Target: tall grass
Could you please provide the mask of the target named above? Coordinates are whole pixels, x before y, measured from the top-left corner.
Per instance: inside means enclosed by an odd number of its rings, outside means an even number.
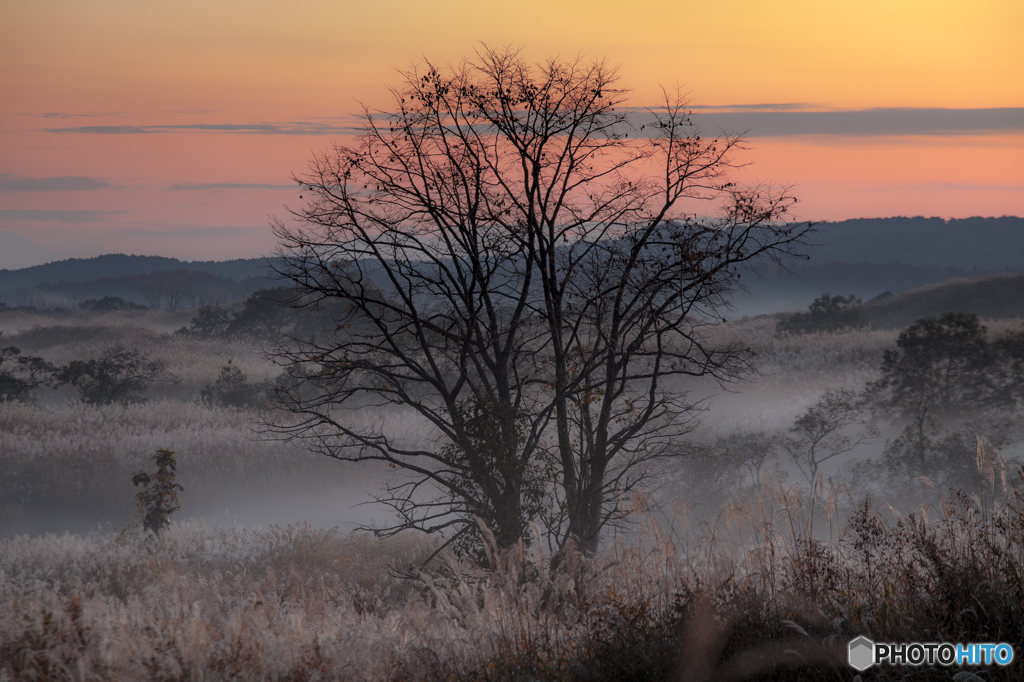
[[[265,505],[284,490],[309,498],[337,489],[366,487],[379,472],[363,468],[355,481],[350,467],[255,437],[250,413],[195,403],[194,392],[213,379],[229,356],[256,382],[277,372],[252,346],[164,337],[145,327],[117,328],[113,319],[94,334],[23,337],[52,362],[99,352],[111,339],[132,340],[184,379],[178,398],[125,406],[91,406],[61,401],[0,405],[0,535],[36,533],[0,540],[0,680],[308,680],[319,679],[586,680],[853,679],[845,660],[846,642],[861,633],[876,641],[1024,641],[1024,511],[1015,476],[998,453],[981,445],[973,455],[985,489],[949,494],[905,516],[885,504],[851,499],[843,486],[819,479],[809,492],[766,474],[761,488],[718,509],[697,513],[692,504],[654,513],[641,496],[633,499],[633,530],[619,533],[596,558],[514,548],[498,554],[489,571],[445,553],[424,566],[435,545],[419,536],[384,539],[305,526],[215,529],[195,520],[177,522],[161,537],[114,530],[85,533],[101,520],[115,527],[133,518],[131,477],[159,447],[177,451],[183,517],[232,506],[241,498]],[[786,425],[824,388],[855,386],[874,376],[882,350],[895,340],[895,332],[866,331],[779,338],[771,320],[752,320],[716,330],[750,343],[766,384],[737,397],[730,416],[717,422],[723,432],[742,417],[759,428]],[[947,679],[958,670],[873,668],[860,679]],[[419,421],[398,413],[387,418],[407,439],[430,440]],[[975,671],[982,679],[1016,679],[1019,666]],[[81,535],[37,535],[52,527],[77,529]],[[381,416],[367,411],[351,418],[373,420]]]
[[[247,341],[219,339],[203,340],[156,333],[153,329],[132,324],[121,324],[112,326],[90,325],[62,325],[34,328],[0,339],[2,346],[13,345],[33,355],[37,355],[58,366],[74,361],[101,357],[111,346],[122,345],[147,354],[151,359],[163,361],[177,382],[153,384],[148,397],[196,400],[205,385],[215,381],[222,367],[230,360],[254,383],[278,377],[282,369],[267,360],[261,348]],[[36,397],[43,403],[60,402],[72,396],[67,391],[57,394],[47,389],[39,389]]]
[[[197,523],[178,524],[162,537],[121,535],[18,537],[0,543],[0,679],[367,679],[545,680],[702,679],[852,679],[845,657],[846,642],[862,633],[877,641],[1004,641],[1016,644],[1024,639],[1024,524],[1021,500],[997,453],[979,446],[977,461],[988,483],[983,496],[955,494],[910,516],[894,516],[865,502],[844,509],[840,490],[819,490],[813,499],[771,480],[754,497],[724,510],[714,521],[691,525],[682,512],[673,528],[658,523],[639,499],[635,503],[639,533],[618,538],[602,554],[589,559],[569,551],[557,557],[516,548],[497,554],[496,569],[488,571],[445,554],[421,569],[432,545],[414,536],[380,540],[362,535],[299,528],[210,532]],[[860,679],[948,679],[957,671],[876,666]],[[975,671],[986,679],[1015,679],[1019,666]]]
[[[141,404],[95,406],[76,403],[54,406],[13,403],[0,404],[0,536],[16,533],[37,533],[67,529],[84,533],[102,523],[117,525],[132,521],[134,515],[132,473],[148,468],[148,459],[161,447],[178,453],[178,479],[185,489],[180,498],[185,516],[206,516],[261,506],[279,508],[290,500],[309,500],[361,491],[378,472],[371,467],[356,471],[338,462],[313,455],[285,443],[261,440],[249,413],[235,409],[204,406],[197,403],[161,400]]]

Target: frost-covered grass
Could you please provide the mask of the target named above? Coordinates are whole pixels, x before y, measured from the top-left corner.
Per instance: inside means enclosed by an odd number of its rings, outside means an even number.
[[[382,680],[394,666],[393,650],[411,639],[443,642],[450,626],[445,618],[425,606],[413,583],[390,574],[389,566],[423,561],[429,550],[429,543],[399,538],[383,541],[363,536],[298,528],[210,533],[198,523],[176,525],[160,538],[55,535],[31,539],[24,536],[0,542],[0,679],[146,680],[151,679],[296,679],[298,675]]]
[[[8,310],[0,314],[0,340],[7,341],[11,336],[37,328],[43,328],[59,326],[72,327],[112,327],[128,325],[149,329],[155,333],[170,333],[188,324],[195,311],[182,311],[132,310],[100,313],[69,310],[63,311],[42,311],[36,312],[16,310]]]
[[[207,340],[192,339],[173,334],[159,333],[151,327],[141,326],[122,319],[111,325],[73,325],[62,322],[58,325],[24,330],[20,333],[0,337],[0,348],[12,345],[20,348],[24,353],[41,357],[58,366],[64,365],[73,360],[86,360],[100,357],[113,346],[120,345],[146,353],[150,359],[165,362],[168,370],[178,381],[174,383],[159,382],[152,385],[148,393],[151,398],[171,398],[179,400],[196,400],[204,386],[215,381],[221,369],[230,359],[254,384],[280,376],[281,368],[268,360],[260,347],[244,340],[213,339]],[[67,389],[56,393],[49,389],[37,389],[36,399],[44,403],[62,402],[74,397],[74,392]]]
[[[256,382],[277,373],[256,347],[236,342],[200,341],[164,335],[174,324],[156,315],[153,320],[75,318],[83,334],[26,333],[26,348],[57,363],[90,355],[117,341],[138,345],[184,380],[177,393],[154,391],[144,405],[88,406],[53,395],[32,404],[0,404],[0,643],[0,679],[99,680],[394,680],[852,679],[844,658],[846,641],[861,633],[877,641],[1024,641],[1024,517],[1013,471],[1002,470],[1001,458],[983,448],[977,459],[987,486],[978,497],[952,494],[905,518],[881,502],[869,507],[844,495],[841,483],[815,496],[766,474],[763,488],[716,510],[697,511],[697,498],[652,512],[637,497],[632,527],[610,539],[602,554],[588,559],[570,552],[556,560],[539,549],[509,549],[490,572],[446,554],[425,565],[434,545],[421,535],[382,539],[325,527],[352,521],[351,502],[364,498],[386,472],[344,465],[259,436],[253,412],[202,405],[194,397],[230,357]],[[751,345],[761,377],[729,394],[700,379],[682,385],[699,396],[717,394],[704,422],[710,437],[737,429],[783,429],[827,388],[858,388],[875,377],[883,350],[895,343],[896,331],[776,336],[772,320],[761,318],[715,330]],[[169,532],[158,538],[123,529],[135,512],[131,474],[150,467],[149,457],[162,447],[176,451],[182,508]],[[861,679],[948,679],[957,671],[875,668]],[[411,415],[395,411],[387,421],[412,442],[431,437]],[[985,679],[1015,679],[1018,667],[977,672]],[[988,324],[995,336],[1020,324],[1009,322]],[[375,421],[380,415],[367,409],[350,417]],[[68,527],[78,534],[43,534]]]
[[[878,641],[1023,641],[1024,617],[1021,498],[1010,487],[1002,490],[998,462],[987,497],[977,500],[955,495],[913,517],[896,517],[866,506],[842,512],[836,493],[813,502],[771,481],[757,495],[724,511],[715,521],[690,527],[681,516],[673,532],[661,527],[637,505],[640,531],[589,560],[570,551],[557,561],[543,552],[513,548],[501,554],[495,570],[485,570],[445,554],[420,570],[432,547],[421,537],[379,538],[299,527],[211,532],[198,523],[176,524],[161,538],[119,533],[0,540],[0,679],[97,680],[624,680],[800,680],[852,678],[845,660],[846,642],[862,633]],[[1018,679],[1021,664],[982,671],[980,679]],[[874,668],[861,679],[904,680],[904,668]],[[918,670],[915,679],[950,679],[955,670]]]
[[[323,457],[317,457],[289,444],[262,438],[251,412],[172,400],[162,400],[139,404],[95,406],[75,402],[58,406],[15,403],[0,404],[0,536],[69,529],[81,533],[106,523],[115,526],[133,521],[135,488],[130,484],[133,473],[151,468],[150,457],[161,447],[177,452],[178,479],[185,489],[180,496],[184,517],[204,517],[221,525],[308,521],[321,525],[344,525],[350,521],[345,512],[352,503],[367,499],[366,488],[374,489],[375,468],[357,469]]]

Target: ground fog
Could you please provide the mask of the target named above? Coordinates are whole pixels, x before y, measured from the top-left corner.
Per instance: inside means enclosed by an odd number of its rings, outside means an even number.
[[[79,401],[70,387],[36,389],[30,400],[0,403],[0,679],[579,679],[816,679],[824,675],[845,677],[844,644],[859,633],[889,642],[934,637],[967,641],[1021,641],[1024,610],[1019,445],[978,440],[959,454],[973,473],[966,491],[866,473],[899,434],[898,426],[867,410],[848,433],[857,446],[822,464],[818,477],[810,481],[779,442],[792,434],[795,422],[831,390],[862,394],[900,333],[866,329],[796,335],[778,334],[774,317],[741,320],[712,331],[751,346],[753,373],[744,381],[723,386],[702,378],[679,379],[672,386],[701,405],[699,424],[652,473],[648,491],[623,502],[626,517],[608,532],[598,557],[568,553],[555,561],[543,542],[498,552],[488,570],[446,552],[433,556],[439,539],[407,534],[384,540],[353,529],[387,522],[386,509],[373,501],[391,469],[338,462],[270,437],[261,426],[267,408],[216,405],[208,390],[229,361],[254,385],[268,386],[281,374],[256,341],[197,338],[173,332],[188,322],[187,316],[158,313],[65,317],[19,314],[1,318],[2,342],[57,364],[96,357],[113,344],[127,345],[163,362],[176,381],[152,385],[142,403],[93,405]],[[159,536],[140,532],[131,477],[161,448],[176,451],[181,492],[170,530]],[[432,432],[410,413],[364,409],[351,419],[383,420],[410,444],[439,446]],[[1019,328],[1019,321],[990,321],[993,339]],[[873,679],[896,679],[879,669]]]

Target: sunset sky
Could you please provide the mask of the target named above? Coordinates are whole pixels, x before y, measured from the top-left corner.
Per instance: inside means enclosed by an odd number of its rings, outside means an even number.
[[[1024,1],[862,0],[732,0],[728,2],[547,2],[474,3],[455,1],[308,2],[173,2],[36,0],[0,6],[0,231],[22,236],[55,258],[122,252],[207,260],[258,256],[275,248],[267,222],[300,202],[289,176],[303,172],[312,154],[343,138],[361,104],[387,108],[387,85],[398,81],[395,71],[425,57],[442,64],[472,53],[480,43],[521,46],[528,59],[582,55],[616,63],[635,105],[656,104],[660,85],[683,84],[703,129],[749,131],[751,166],[741,179],[795,185],[799,218],[817,220],[907,215],[950,217],[1024,215]]]

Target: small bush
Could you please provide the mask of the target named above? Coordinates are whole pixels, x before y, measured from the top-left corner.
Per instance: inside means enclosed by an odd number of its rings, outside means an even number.
[[[127,403],[144,401],[142,394],[153,381],[176,382],[176,378],[168,372],[163,361],[150,359],[148,355],[140,351],[118,345],[110,348],[99,358],[86,361],[74,360],[59,371],[58,380],[60,384],[69,384],[78,389],[82,401],[91,404]]]
[[[844,296],[832,296],[826,293],[810,304],[808,312],[796,313],[778,325],[778,332],[797,334],[838,331],[844,329],[854,329],[869,326],[859,307],[863,301],[854,295]]]
[[[44,385],[52,385],[57,369],[51,364],[40,357],[22,355],[19,348],[12,346],[0,350],[0,402],[5,402],[9,400],[27,400],[32,390]]]
[[[136,497],[143,529],[158,534],[169,526],[169,515],[181,509],[176,494],[184,489],[175,482],[176,468],[175,452],[161,448],[151,459],[157,466],[157,472],[151,476],[143,471],[133,475],[132,480],[133,485],[143,487]]]
[[[247,376],[229,359],[227,364],[221,370],[217,380],[214,384],[207,384],[201,393],[202,399],[207,402],[225,407],[258,408],[265,406],[265,390],[262,385],[249,382]]]
[[[177,334],[201,339],[210,339],[223,336],[230,322],[230,317],[224,309],[216,305],[206,305],[199,308],[195,316],[191,319],[190,326],[179,329]]]

